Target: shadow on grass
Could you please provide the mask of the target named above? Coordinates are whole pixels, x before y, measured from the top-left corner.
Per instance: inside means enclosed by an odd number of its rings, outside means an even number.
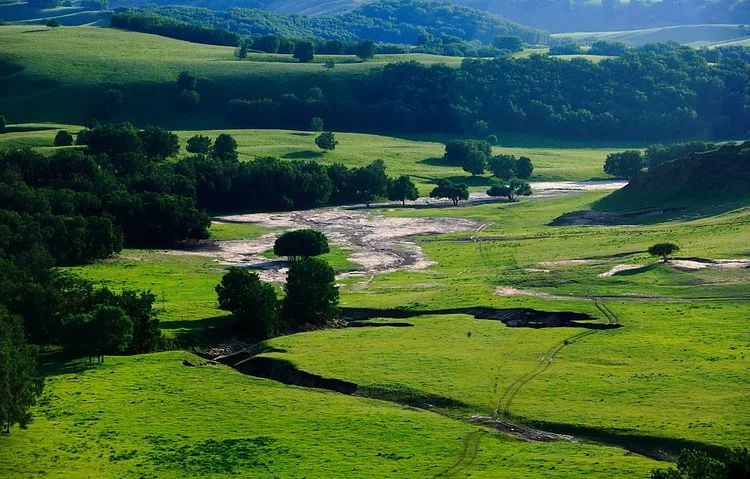
[[[314,159],[322,157],[325,153],[317,151],[303,150],[305,151],[300,151],[287,153],[281,156],[282,158],[287,159]]]
[[[417,163],[429,166],[446,167],[456,167],[461,165],[455,165],[451,164],[442,157],[432,157],[419,160],[418,159]]]
[[[88,362],[86,358],[74,356],[61,350],[41,354],[38,359],[38,372],[43,376],[54,376],[68,374],[76,374],[84,371],[95,365]]]
[[[465,314],[481,320],[494,320],[499,321],[509,327],[523,327],[535,329],[554,327],[570,327],[597,330],[621,328],[619,324],[592,323],[587,321],[598,319],[590,315],[583,313],[564,311],[549,312],[525,308],[517,308],[499,309],[481,306],[473,307],[426,310],[390,309],[356,308],[342,308],[341,313],[344,318],[357,321],[380,318],[404,319],[432,315],[442,315]]]
[[[194,320],[179,320],[163,321],[159,324],[162,330],[172,330],[172,338],[174,343],[174,347],[180,349],[203,348],[212,346],[225,340],[226,338],[234,336],[241,336],[231,315],[226,315]]]
[[[643,267],[621,271],[620,271],[612,275],[616,277],[629,276],[633,276],[648,272],[655,269],[660,265],[653,263]]]
[[[524,424],[550,432],[571,435],[585,440],[619,447],[650,458],[662,461],[675,461],[683,449],[692,449],[701,450],[713,456],[719,456],[728,452],[727,448],[686,439],[655,436],[640,434],[634,431],[618,429],[604,429],[578,425],[540,421],[524,421]]]

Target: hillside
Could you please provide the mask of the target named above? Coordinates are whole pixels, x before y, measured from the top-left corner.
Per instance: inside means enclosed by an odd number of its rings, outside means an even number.
[[[559,34],[552,34],[556,38],[571,38],[578,41],[587,42],[594,42],[600,40],[615,41],[637,46],[655,42],[665,42],[672,41],[697,47],[708,46],[727,46],[750,41],[750,27],[745,25],[723,24],[705,24],[703,25],[682,25],[639,30],[591,32],[582,32]]]
[[[549,37],[546,33],[479,10],[454,5],[444,0],[382,0],[368,3],[338,15],[299,16],[272,12],[258,9],[238,8],[219,10],[215,4],[183,6],[175,6],[172,1],[156,2],[162,8],[148,8],[151,12],[189,22],[205,24],[218,28],[227,28],[242,35],[273,34],[300,38],[309,37],[344,40],[368,39],[382,42],[416,44],[423,31],[435,37],[452,36],[467,41],[477,40],[488,44],[496,35],[517,36],[529,44],[545,43]]]
[[[630,181],[628,185],[596,203],[595,209],[602,211],[637,212],[668,208],[676,212],[692,209],[713,209],[739,203],[747,204],[750,199],[750,141],[739,144],[726,144],[716,150],[703,153],[695,153],[681,159],[670,161],[640,173]]]

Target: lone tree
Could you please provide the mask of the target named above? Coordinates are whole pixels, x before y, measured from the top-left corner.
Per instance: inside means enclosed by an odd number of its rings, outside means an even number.
[[[314,44],[310,41],[304,40],[296,43],[293,54],[293,58],[297,59],[301,63],[307,63],[311,62],[314,58]]]
[[[460,183],[455,183],[450,180],[440,180],[435,188],[431,191],[429,196],[432,198],[447,198],[451,200],[454,206],[457,206],[460,200],[467,200],[469,196],[468,188],[466,184]]]
[[[215,159],[229,163],[235,162],[238,160],[237,143],[235,139],[229,134],[220,134],[215,141],[211,151],[212,155]]]
[[[274,287],[269,283],[261,281],[257,273],[252,272],[245,268],[231,267],[216,287],[220,309],[231,312],[240,325],[242,329],[256,339],[267,339],[281,332],[278,316],[279,305]]]
[[[0,307],[0,432],[9,433],[13,425],[17,424],[22,428],[26,428],[32,418],[28,409],[35,404],[37,398],[41,392],[43,383],[36,373],[36,363],[37,351],[35,347],[27,344],[22,321],[20,317],[10,315],[4,308]]]
[[[0,133],[5,133],[5,132],[7,128],[7,121],[4,115],[0,115]]]
[[[604,165],[604,172],[611,175],[622,178],[630,179],[642,170],[643,166],[643,161],[641,153],[636,150],[628,150],[623,152],[609,154],[606,158]]]
[[[370,40],[365,40],[358,43],[355,48],[355,52],[356,56],[363,60],[367,60],[373,58],[375,53],[375,43]]]
[[[316,325],[323,325],[339,317],[339,292],[335,284],[335,271],[329,264],[318,258],[309,258],[290,263],[285,289],[286,293],[282,308],[283,316],[288,324],[300,326],[307,324]]]
[[[315,140],[316,145],[320,148],[324,150],[335,150],[336,146],[338,143],[333,133],[329,131],[325,131],[318,136]]]
[[[61,130],[57,132],[54,141],[54,145],[59,147],[64,146],[69,146],[73,144],[74,140],[72,134],[65,130]]]
[[[323,119],[319,117],[313,117],[310,122],[310,127],[311,131],[315,131],[322,132],[325,128]]]
[[[409,176],[403,175],[394,180],[389,180],[388,193],[388,199],[394,201],[401,201],[404,206],[406,200],[416,200],[419,196],[418,190],[412,181]]]
[[[311,229],[302,229],[287,232],[278,237],[274,244],[274,254],[278,256],[285,256],[292,260],[297,260],[325,254],[330,251],[327,237],[321,232]]]
[[[211,149],[211,145],[212,141],[209,137],[201,135],[195,135],[187,140],[186,150],[191,153],[200,154],[208,154]]]
[[[673,243],[659,243],[652,246],[648,249],[648,253],[652,256],[657,257],[661,257],[665,263],[670,256],[680,250],[679,246]]]
[[[519,179],[513,179],[507,184],[496,184],[486,191],[487,195],[494,197],[502,196],[507,197],[509,201],[516,201],[518,196],[530,196],[532,193],[532,189],[528,183]]]
[[[243,40],[235,51],[235,56],[240,59],[244,59],[247,58],[248,54],[248,47],[247,42]]]

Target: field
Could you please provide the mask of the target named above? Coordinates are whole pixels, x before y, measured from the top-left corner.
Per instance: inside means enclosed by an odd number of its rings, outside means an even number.
[[[717,216],[620,227],[551,227],[546,224],[564,212],[585,209],[607,192],[596,191],[459,207],[379,208],[367,213],[392,218],[459,218],[485,225],[481,231],[411,238],[435,264],[424,270],[405,270],[367,276],[341,276],[344,315],[372,317],[377,327],[317,331],[276,338],[261,346],[259,358],[290,361],[298,370],[358,384],[357,396],[299,388],[241,374],[223,365],[190,367],[203,361],[183,351],[127,358],[111,357],[100,367],[48,358],[49,381],[31,428],[0,439],[9,454],[0,459],[0,473],[13,478],[41,472],[53,477],[86,477],[93,470],[105,477],[165,477],[190,476],[297,477],[333,477],[550,477],[647,477],[648,471],[685,447],[724,448],[748,443],[747,354],[748,270],[682,269],[650,259],[644,249],[656,242],[679,238],[683,256],[715,259],[750,258],[745,238],[750,234],[750,209],[745,207]],[[225,268],[210,257],[151,250],[126,250],[117,258],[70,271],[115,287],[148,288],[158,295],[165,335],[184,347],[204,345],[227,334],[230,320],[216,308],[214,288]],[[441,144],[364,135],[342,135],[340,148],[316,160],[361,165],[377,157],[385,158],[392,173],[415,173],[420,158],[439,156]],[[591,315],[593,325],[615,320],[621,329],[581,327],[522,328],[472,316],[477,308],[530,308],[540,311],[573,311]],[[603,149],[521,149],[513,150],[540,159],[540,178],[583,180],[599,176]],[[265,155],[304,157],[311,139],[299,131],[235,130],[243,160]],[[575,436],[578,441],[524,442],[468,422],[468,417],[498,415],[545,430]],[[250,224],[216,224],[211,234],[217,241],[254,239],[273,230]],[[342,273],[348,270],[347,249],[335,248],[329,258]],[[441,177],[460,173],[429,163],[419,175]],[[29,134],[31,146],[46,147],[35,130]],[[641,268],[610,275],[606,272],[626,264]],[[183,141],[193,131],[178,133]],[[402,319],[391,317],[396,307]],[[39,455],[29,453],[33,442]]]
[[[653,42],[663,42],[672,41],[697,47],[709,47],[747,42],[750,35],[750,29],[743,25],[721,24],[703,24],[701,25],[683,25],[636,30],[604,32],[582,32],[553,34],[552,37],[567,37],[578,40],[589,42],[601,40],[616,41],[638,46]]]

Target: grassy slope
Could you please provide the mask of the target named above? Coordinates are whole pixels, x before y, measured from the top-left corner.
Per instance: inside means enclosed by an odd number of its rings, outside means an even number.
[[[475,190],[484,191],[491,180],[489,174],[472,178],[459,167],[447,165],[443,162],[444,142],[450,138],[423,136],[417,136],[409,139],[390,136],[335,132],[339,143],[335,151],[323,152],[314,143],[315,133],[285,130],[191,130],[177,132],[183,149],[182,155],[188,138],[197,134],[206,135],[212,138],[225,131],[236,138],[241,161],[249,161],[265,155],[285,159],[313,160],[323,164],[342,163],[350,167],[363,166],[377,159],[385,160],[389,176],[412,175],[425,196],[430,190],[436,179],[450,177],[466,182]],[[541,147],[526,146],[530,139],[507,137],[500,140],[501,144],[510,146],[497,146],[492,150],[497,154],[503,153],[531,157],[535,167],[532,181],[583,180],[606,177],[601,167],[608,153],[621,150],[617,148],[561,142],[549,142],[549,146]],[[33,147],[43,152],[54,153],[53,140],[58,130],[63,128],[75,133],[83,127],[71,125],[30,124],[26,125],[11,125],[12,129],[35,129],[35,131],[18,131],[0,135],[0,148]]]
[[[326,477],[331,478],[370,477],[395,478],[431,477],[452,464],[466,434],[474,430],[472,426],[428,413],[407,409],[377,401],[301,389],[246,377],[222,366],[184,367],[181,361],[198,359],[186,353],[177,352],[126,358],[108,358],[106,364],[85,370],[73,366],[50,377],[43,404],[36,409],[37,419],[28,431],[17,431],[0,438],[0,476],[10,478],[35,476],[75,478],[94,477],[118,478],[151,477],[168,478],[191,477],[216,478],[232,476],[254,478]],[[542,477],[554,470],[555,477],[571,478],[595,472],[598,477],[644,476],[652,462],[613,449],[567,443],[526,443],[487,434],[471,466],[472,477]]]
[[[188,116],[176,107],[174,83],[180,71],[189,71],[201,78],[201,100],[203,105],[214,105],[220,110],[228,98],[252,96],[274,97],[283,92],[294,92],[301,95],[312,85],[346,95],[352,79],[388,62],[408,60],[415,60],[427,63],[437,62],[458,65],[461,58],[424,55],[385,55],[368,62],[341,63],[333,70],[324,69],[320,63],[327,57],[319,56],[316,63],[306,64],[292,63],[290,55],[251,54],[247,60],[239,61],[233,56],[234,48],[190,43],[152,35],[108,29],[83,27],[49,29],[45,27],[1,26],[0,31],[0,67],[3,61],[11,64],[10,71],[0,71],[0,109],[11,122],[49,120],[82,124],[90,115],[101,89],[115,86],[123,91],[126,100],[121,116],[144,124],[206,126],[224,124],[223,114],[202,113]],[[354,59],[337,57],[348,62]]]
[[[606,32],[582,32],[558,34],[553,34],[553,37],[568,37],[585,41],[594,41],[601,40],[618,41],[635,45],[641,45],[652,42],[659,42],[674,41],[695,46],[710,46],[727,42],[746,40],[750,32],[746,26],[726,24],[704,24],[702,25],[684,25],[637,30]]]
[[[552,228],[544,225],[562,212],[585,208],[604,193],[592,193],[557,200],[525,200],[519,203],[425,210],[396,209],[386,214],[421,216],[462,216],[491,224],[481,233],[482,243],[451,241],[452,236],[420,240],[427,255],[440,263],[428,272],[402,272],[376,277],[364,287],[356,280],[347,280],[342,292],[342,306],[384,308],[402,306],[424,310],[467,306],[534,307],[539,309],[584,311],[602,317],[592,303],[575,296],[624,295],[623,299],[605,299],[625,328],[600,332],[568,347],[554,359],[551,368],[520,391],[510,411],[520,418],[599,429],[613,435],[636,435],[732,446],[750,438],[746,412],[750,406],[743,390],[749,378],[745,367],[748,352],[742,329],[749,310],[748,301],[706,301],[666,303],[660,300],[627,300],[627,295],[656,295],[678,299],[747,296],[748,270],[683,272],[659,265],[642,273],[598,277],[617,263],[652,263],[643,250],[653,243],[677,238],[686,256],[725,258],[750,256],[744,237],[750,234],[750,210],[743,209],[713,218],[653,225],[599,228],[579,227]],[[453,411],[462,415],[491,413],[505,387],[534,367],[545,350],[582,330],[568,328],[539,330],[507,328],[498,322],[475,320],[465,316],[411,318],[412,328],[355,329],[319,332],[278,338],[269,343],[289,352],[272,355],[290,359],[303,370],[349,380],[371,387],[405,387],[454,399],[468,404]],[[186,263],[175,267],[184,283],[177,286],[165,279],[167,304],[193,286],[192,298],[213,299],[209,281]],[[492,294],[498,284],[572,297],[567,301],[549,301],[525,297],[499,297]],[[548,266],[550,273],[527,272],[541,261],[603,257],[598,264]],[[124,271],[116,264],[83,269],[90,278],[108,278]],[[147,268],[130,278],[130,286],[139,286]],[[611,256],[625,252],[636,252],[621,258]]]

